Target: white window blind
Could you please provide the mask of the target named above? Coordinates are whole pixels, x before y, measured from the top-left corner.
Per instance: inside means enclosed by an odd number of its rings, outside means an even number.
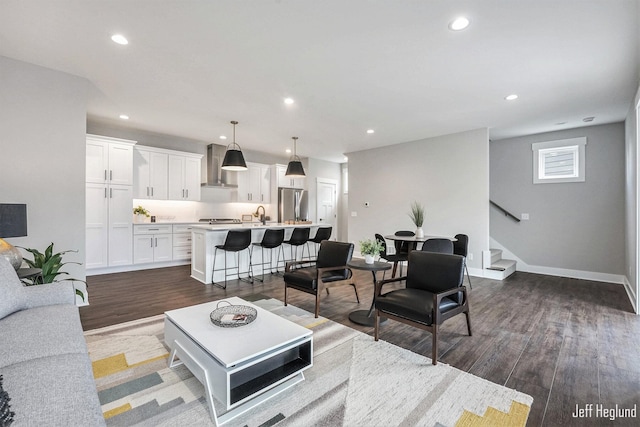
[[[585,182],[585,155],[586,137],[563,140],[542,142],[532,144],[534,167],[534,183]]]

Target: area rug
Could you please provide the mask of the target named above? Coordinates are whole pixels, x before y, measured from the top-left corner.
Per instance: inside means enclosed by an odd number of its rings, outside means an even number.
[[[524,426],[533,400],[530,396],[471,375],[443,363],[433,366],[430,359],[383,341],[376,342],[368,335],[324,318],[314,318],[313,314],[273,299],[261,299],[252,303],[312,330],[314,355],[313,366],[305,371],[305,380],[225,424],[231,426],[519,426]],[[107,426],[213,426],[203,393],[204,388],[183,365],[171,370],[167,365],[168,351],[163,342],[164,315],[85,332],[99,395]],[[225,411],[219,401],[215,406],[219,414]]]

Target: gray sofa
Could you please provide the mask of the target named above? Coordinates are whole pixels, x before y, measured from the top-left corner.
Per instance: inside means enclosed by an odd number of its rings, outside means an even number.
[[[75,292],[71,282],[64,282],[26,287],[21,284],[14,269],[5,258],[0,256],[0,374],[3,378],[2,387],[9,397],[10,410],[14,413],[12,426],[105,426],[104,422],[80,321],[78,309],[75,304]]]

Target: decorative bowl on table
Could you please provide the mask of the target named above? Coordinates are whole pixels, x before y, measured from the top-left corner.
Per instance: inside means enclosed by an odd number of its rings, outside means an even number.
[[[257,310],[253,307],[242,305],[233,305],[227,301],[220,301],[217,305],[215,310],[210,313],[210,321],[216,326],[226,328],[240,327],[248,324],[254,321],[257,317]],[[221,303],[226,303],[230,305],[220,307]]]

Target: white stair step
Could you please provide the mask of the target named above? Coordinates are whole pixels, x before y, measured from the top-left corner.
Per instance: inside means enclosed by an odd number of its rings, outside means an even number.
[[[502,250],[498,249],[490,249],[491,255],[491,265],[495,264],[497,262],[502,259]]]
[[[516,260],[501,259],[484,270],[484,277],[485,277],[497,280],[503,280],[512,274],[516,271]]]
[[[500,259],[492,264],[488,269],[500,271],[504,271],[508,269],[512,266],[516,264],[516,261],[512,260],[504,259]]]

